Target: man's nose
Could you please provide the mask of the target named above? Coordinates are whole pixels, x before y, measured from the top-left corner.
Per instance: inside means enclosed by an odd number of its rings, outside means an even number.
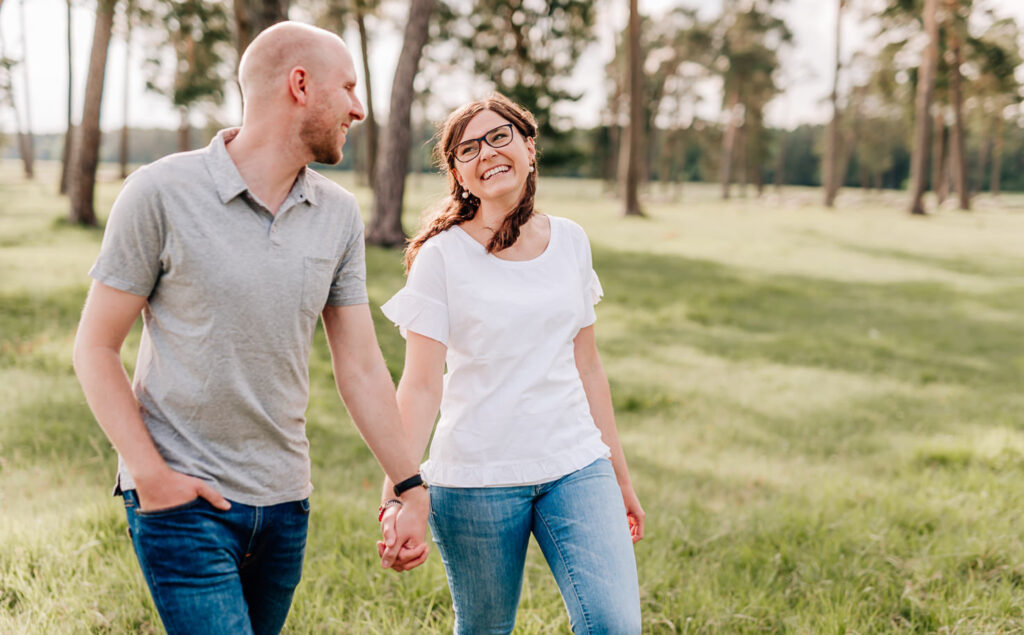
[[[352,107],[350,111],[350,116],[353,120],[358,121],[362,121],[365,117],[365,111],[361,102],[357,96],[353,95],[353,102]]]

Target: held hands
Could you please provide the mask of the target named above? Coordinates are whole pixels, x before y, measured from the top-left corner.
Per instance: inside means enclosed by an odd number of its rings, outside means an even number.
[[[631,538],[634,544],[640,541],[644,536],[645,513],[631,485],[627,485],[621,487]]]
[[[140,510],[147,512],[159,511],[186,504],[198,498],[203,498],[217,509],[226,510],[232,507],[227,500],[205,482],[197,478],[167,468],[158,473],[135,478],[136,491],[139,501]]]
[[[382,568],[391,568],[399,572],[411,570],[426,561],[429,552],[429,545],[425,542],[427,519],[429,512],[429,497],[423,488],[415,488],[402,496],[403,505],[390,507],[386,509],[381,519],[382,540],[377,542],[378,553],[381,558]]]

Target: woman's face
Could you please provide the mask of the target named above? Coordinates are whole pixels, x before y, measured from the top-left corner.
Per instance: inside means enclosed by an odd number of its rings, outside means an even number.
[[[483,201],[503,199],[518,195],[523,191],[530,167],[535,159],[534,139],[523,137],[515,126],[502,116],[490,110],[483,110],[471,119],[454,149],[455,157],[455,175],[462,187]],[[458,160],[471,155],[475,146],[479,146],[479,153],[465,161]],[[501,147],[492,147],[492,143]]]

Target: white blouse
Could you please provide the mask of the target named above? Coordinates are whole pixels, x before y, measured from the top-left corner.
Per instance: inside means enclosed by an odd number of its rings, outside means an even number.
[[[549,244],[543,253],[529,261],[506,261],[495,256],[457,225],[429,239],[421,248],[411,268],[405,287],[380,308],[399,327],[404,338],[410,330],[448,346],[441,411],[427,461],[420,468],[429,484],[453,487],[476,487],[526,485],[552,481],[611,454],[593,420],[574,357],[574,339],[580,329],[595,323],[594,307],[603,293],[592,263],[590,245],[584,230],[571,220],[551,216]]]

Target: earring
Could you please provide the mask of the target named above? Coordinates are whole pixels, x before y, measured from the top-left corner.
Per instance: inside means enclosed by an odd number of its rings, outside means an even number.
[[[528,172],[532,172],[531,173],[535,171],[534,166],[531,164],[528,168]]]
[[[463,190],[461,196],[463,199],[467,199],[469,195],[469,194],[468,190]]]

